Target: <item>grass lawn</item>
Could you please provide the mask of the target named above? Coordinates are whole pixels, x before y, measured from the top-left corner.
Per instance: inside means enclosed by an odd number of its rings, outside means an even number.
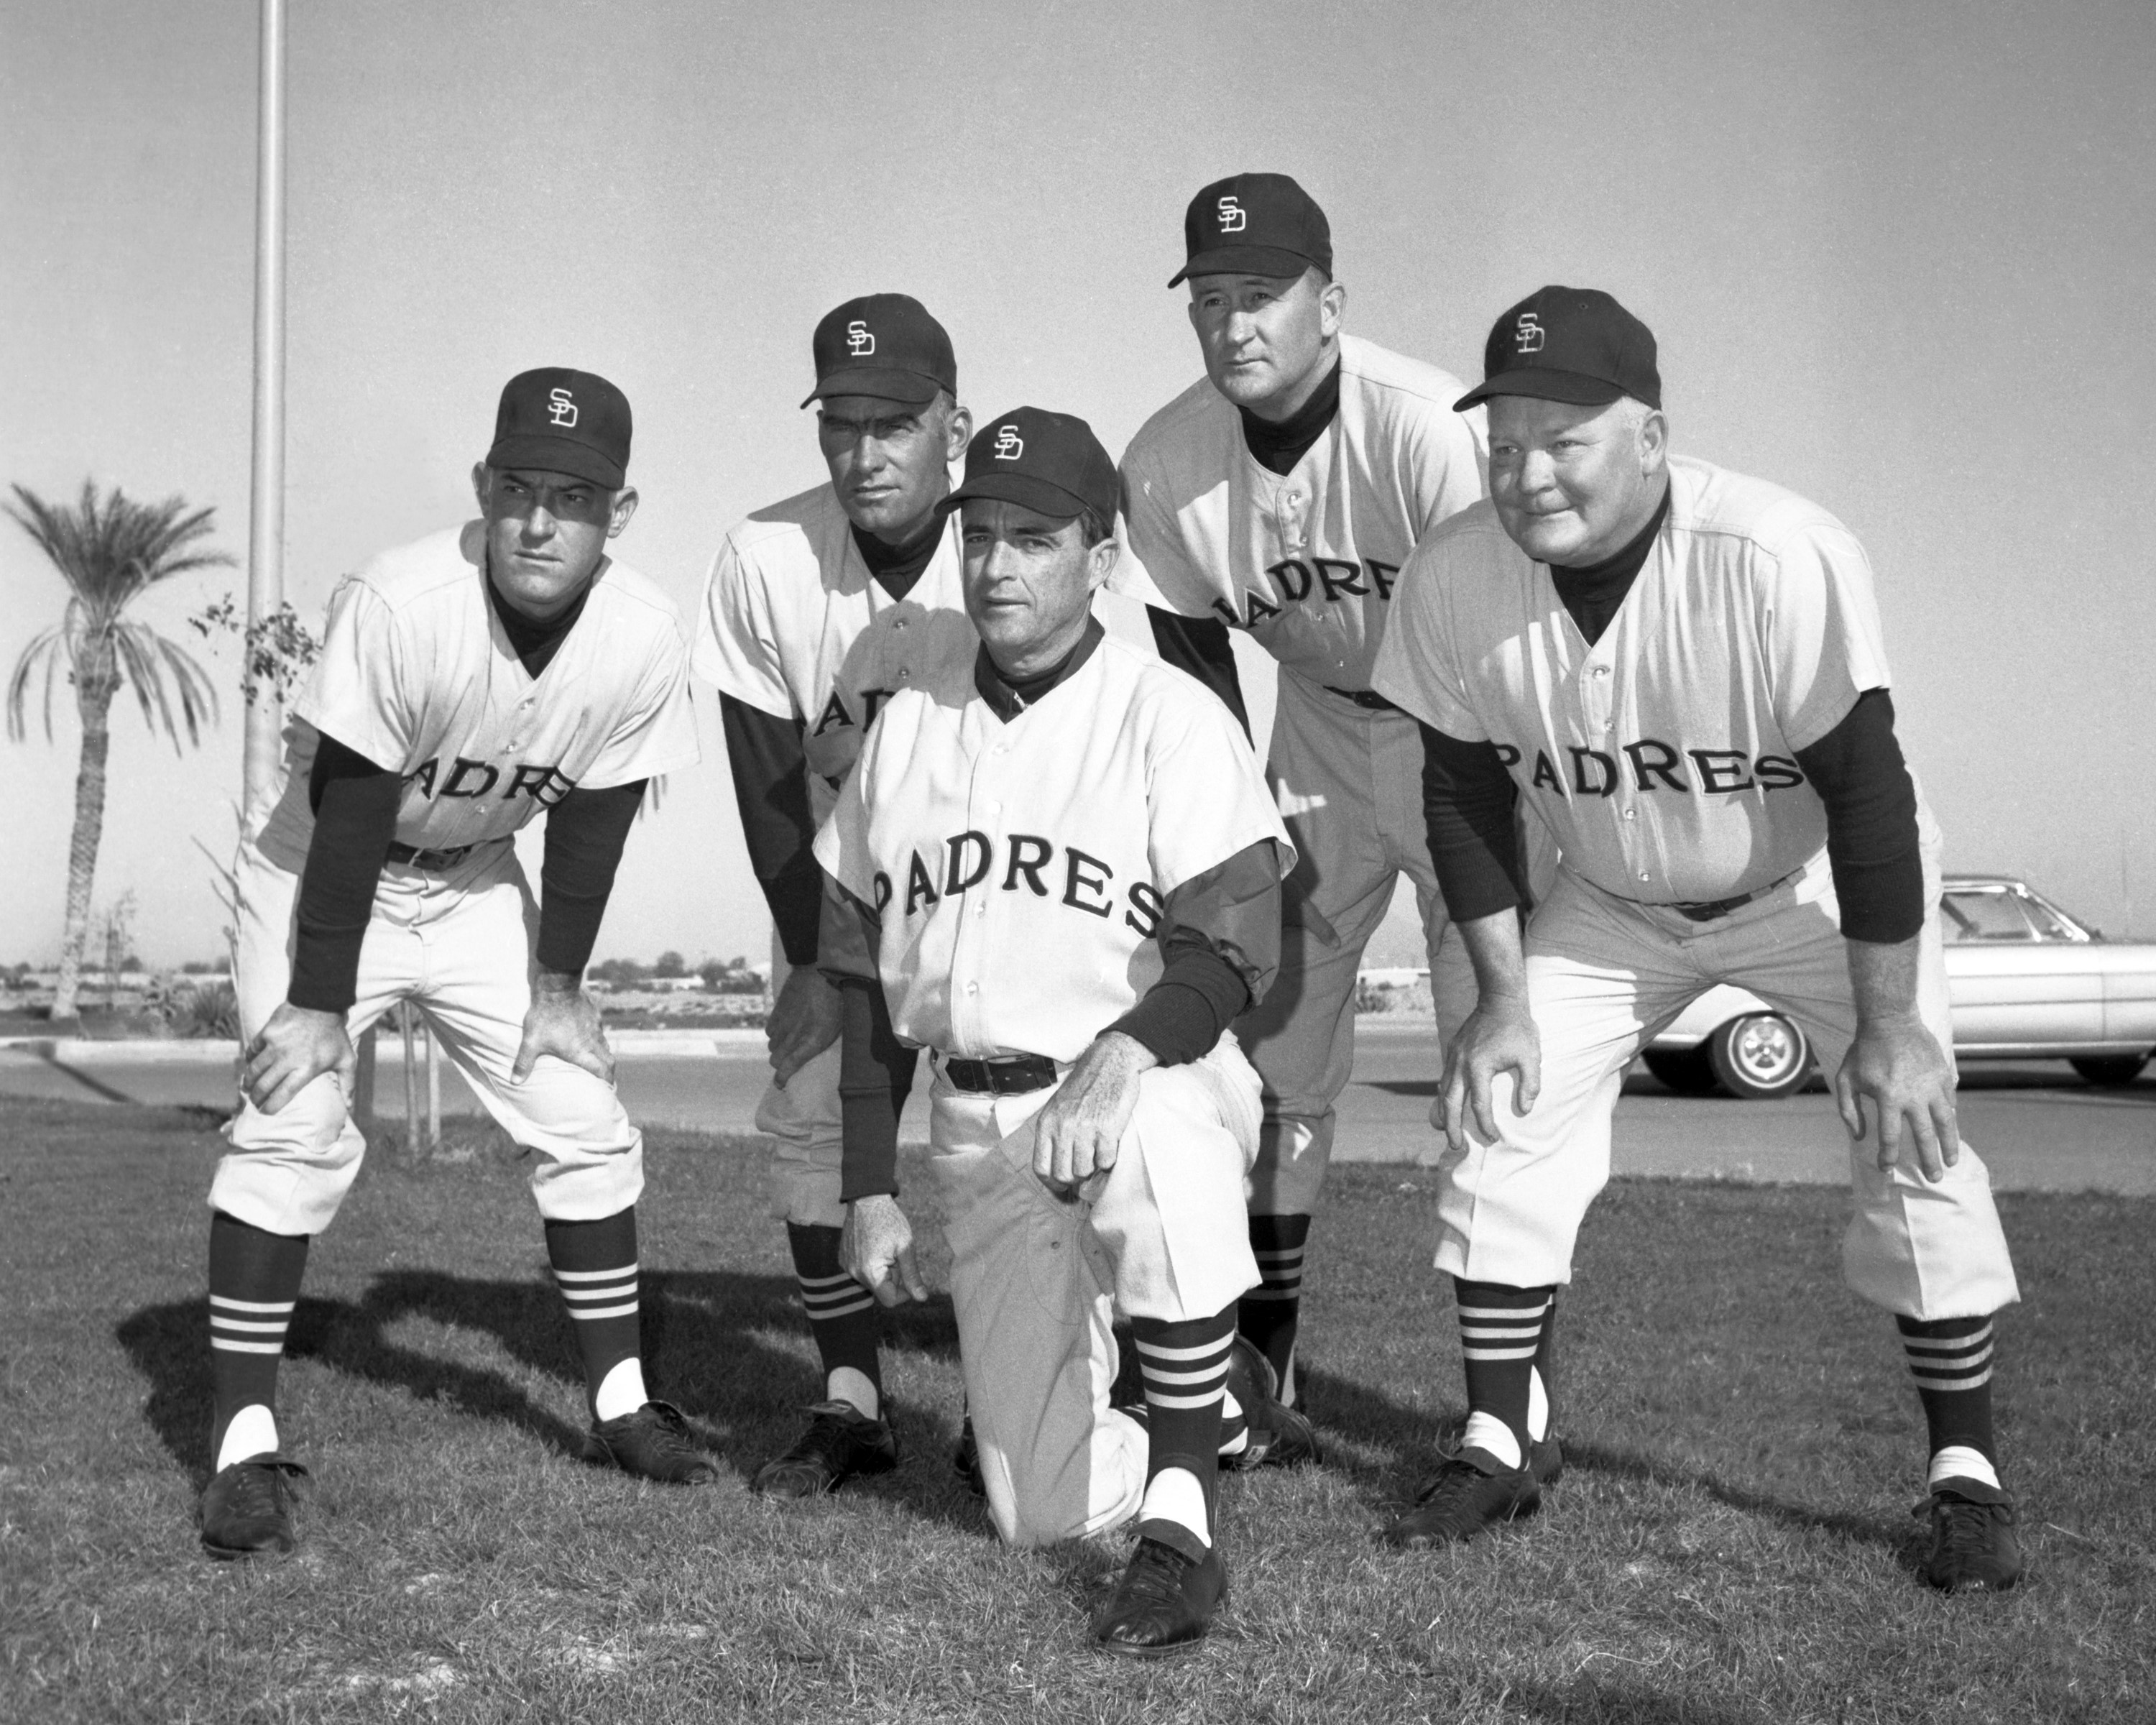
[[[700,1491],[638,1485],[572,1459],[584,1415],[569,1339],[514,1153],[474,1133],[452,1159],[416,1165],[382,1148],[314,1255],[282,1384],[286,1444],[312,1467],[294,1558],[223,1566],[202,1556],[192,1523],[210,1420],[201,1279],[207,1182],[220,1141],[202,1115],[11,1101],[0,1119],[0,1720],[68,1721],[1353,1720],[1732,1722],[2135,1720],[2156,1717],[2152,1204],[2094,1195],[2003,1199],[2026,1297],[2002,1322],[2002,1430],[2033,1572],[2018,1594],[1946,1601],[1915,1580],[1922,1425],[1889,1323],[1839,1283],[1840,1194],[1817,1189],[1620,1182],[1589,1218],[1578,1281],[1561,1301],[1559,1414],[1568,1469],[1540,1517],[1461,1550],[1399,1555],[1374,1538],[1460,1414],[1450,1299],[1429,1270],[1429,1173],[1340,1168],[1309,1273],[1309,1402],[1332,1446],[1326,1468],[1230,1479],[1223,1495],[1232,1603],[1201,1653],[1158,1669],[1101,1659],[1084,1640],[1085,1608],[1121,1564],[1113,1540],[1027,1555],[1004,1552],[947,1465],[960,1394],[947,1302],[897,1326],[889,1375],[908,1453],[896,1474],[805,1507],[752,1500],[744,1478],[790,1436],[818,1384],[753,1142],[655,1134],[642,1220],[649,1375],[725,1457],[724,1481]]]

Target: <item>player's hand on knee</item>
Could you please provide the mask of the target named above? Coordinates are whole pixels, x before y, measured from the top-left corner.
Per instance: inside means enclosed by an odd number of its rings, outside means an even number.
[[[1525,998],[1486,998],[1462,1025],[1448,1054],[1442,1088],[1444,1129],[1450,1147],[1463,1154],[1469,1147],[1469,1127],[1485,1142],[1495,1142],[1500,1135],[1492,1096],[1492,1082],[1498,1074],[1508,1071],[1514,1076],[1513,1112],[1522,1117],[1531,1111],[1540,1092],[1539,1036]]]
[[[256,1107],[267,1115],[279,1112],[310,1083],[326,1072],[335,1072],[348,1081],[357,1063],[342,1014],[296,1007],[287,1002],[279,1006],[262,1030],[248,1046],[242,1085]]]
[[[916,1266],[911,1224],[892,1194],[873,1194],[849,1204],[841,1232],[840,1258],[850,1273],[886,1308],[910,1301],[926,1301],[931,1296]]]
[[[522,1083],[531,1076],[541,1055],[553,1055],[612,1084],[615,1061],[605,1036],[600,1011],[575,978],[542,971],[535,981],[531,1001],[524,1022],[521,1039],[511,1074],[512,1082]]]
[[[1904,1158],[1905,1143],[1926,1180],[1938,1181],[1960,1158],[1952,1070],[1936,1040],[1913,1014],[1907,1018],[1861,1019],[1834,1083],[1838,1109],[1852,1140],[1861,1142],[1866,1132],[1863,1103],[1869,1099],[1877,1122],[1877,1161],[1883,1173]]]
[[[1084,1052],[1037,1119],[1033,1167],[1037,1178],[1060,1195],[1072,1195],[1087,1178],[1113,1168],[1136,1107],[1142,1073],[1159,1063],[1150,1050],[1127,1034],[1111,1031],[1097,1038]]]
[[[844,1029],[844,1005],[841,993],[811,964],[793,968],[779,989],[767,1021],[767,1035],[775,1084],[782,1090],[795,1073],[838,1041]]]

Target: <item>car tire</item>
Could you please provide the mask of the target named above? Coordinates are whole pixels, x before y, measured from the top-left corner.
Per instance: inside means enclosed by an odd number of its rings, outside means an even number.
[[[2070,1063],[2075,1071],[2089,1084],[2105,1087],[2118,1087],[2133,1084],[2149,1061],[2150,1055],[2144,1053],[2138,1055],[2128,1055],[2071,1058]]]
[[[1712,1095],[1717,1086],[1717,1076],[1706,1043],[1683,1049],[1650,1049],[1643,1051],[1642,1060],[1650,1074],[1669,1091],[1684,1096]]]
[[[1789,1096],[1802,1088],[1810,1076],[1813,1056],[1807,1040],[1798,1025],[1779,1014],[1765,1013],[1743,1015],[1720,1026],[1705,1044],[1715,1075],[1729,1094],[1744,1100],[1768,1100]]]

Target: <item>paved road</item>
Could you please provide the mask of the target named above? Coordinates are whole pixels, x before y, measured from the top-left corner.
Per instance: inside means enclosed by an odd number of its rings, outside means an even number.
[[[2003,1189],[2102,1189],[2156,1195],[2156,1073],[2123,1090],[2097,1090],[2076,1079],[2062,1062],[1973,1067],[1964,1075],[1960,1118]],[[1829,1097],[1820,1090],[1769,1103],[1672,1096],[1642,1072],[1635,1072],[1617,1113],[1613,1158],[1617,1173],[1768,1182],[1840,1182],[1846,1178],[1848,1145]],[[1363,1024],[1353,1080],[1341,1101],[1338,1143],[1342,1158],[1398,1163],[1431,1159],[1438,1141],[1427,1120],[1436,1087],[1435,1037],[1424,1027]],[[651,1047],[624,1037],[618,1077],[626,1103],[639,1121],[747,1132],[765,1078],[758,1038],[736,1034],[712,1039],[716,1052],[680,1053],[680,1039]],[[177,1046],[150,1058],[116,1047],[56,1060],[20,1050],[0,1049],[0,1094],[168,1105],[230,1106],[229,1067]],[[400,1062],[384,1043],[377,1111],[392,1120],[403,1113]],[[478,1105],[451,1069],[444,1070],[444,1111],[475,1113]],[[917,1103],[906,1112],[910,1133],[920,1132],[925,1110]]]

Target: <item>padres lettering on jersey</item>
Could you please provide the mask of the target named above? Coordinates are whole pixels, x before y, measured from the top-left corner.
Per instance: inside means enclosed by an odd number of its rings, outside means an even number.
[[[1285,873],[1293,855],[1255,758],[1227,711],[1191,680],[1111,638],[1062,685],[1005,725],[972,688],[972,660],[946,672],[933,689],[904,691],[886,706],[816,844],[817,860],[841,886],[883,911],[878,965],[896,1033],[906,1041],[973,1058],[1028,1052],[1070,1060],[1158,980],[1163,963],[1154,937],[1168,893],[1261,839],[1276,840]]]
[[[766,713],[802,720],[814,812],[827,813],[836,785],[852,768],[863,738],[884,703],[904,689],[932,680],[949,663],[970,664],[978,642],[965,612],[955,521],[905,599],[894,601],[874,579],[855,546],[847,517],[828,483],[750,516],[728,534],[709,574],[698,619],[693,668],[722,691]]]
[[[609,560],[593,583],[579,618],[538,680],[526,673],[501,628],[484,587],[484,522],[473,522],[385,553],[341,583],[332,595],[321,655],[286,732],[286,785],[260,836],[264,852],[284,868],[303,868],[313,823],[306,790],[318,733],[325,732],[404,778],[395,838],[417,849],[451,849],[508,837],[574,788],[621,785],[693,765],[700,755],[687,681],[688,647],[679,615],[659,588],[629,567]]]
[[[1212,615],[1250,631],[1283,665],[1321,684],[1354,690],[1366,688],[1399,569],[1427,529],[1484,495],[1486,462],[1476,439],[1481,415],[1456,415],[1450,406],[1464,388],[1447,373],[1343,335],[1339,414],[1288,475],[1272,475],[1248,453],[1237,409],[1202,378],[1142,427],[1122,459],[1124,501],[1132,552],[1110,583],[1117,591],[1188,617]]]
[[[1608,629],[1590,647],[1563,608],[1547,570],[1515,547],[1486,502],[1445,523],[1410,559],[1374,678],[1379,691],[1434,727],[1463,739],[1492,741],[1530,808],[1559,841],[1566,867],[1610,893],[1648,903],[1708,901],[1758,890],[1804,865],[1825,843],[1825,808],[1794,757],[1838,724],[1862,691],[1890,682],[1869,564],[1856,538],[1827,512],[1778,487],[1688,459],[1671,460],[1671,507],[1662,531]]]

